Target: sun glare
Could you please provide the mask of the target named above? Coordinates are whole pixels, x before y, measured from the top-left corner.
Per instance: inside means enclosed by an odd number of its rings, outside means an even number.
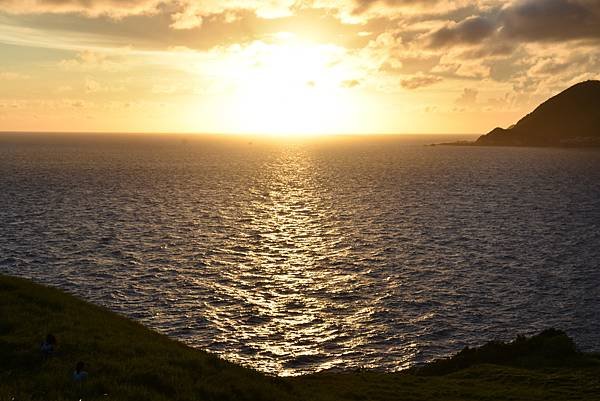
[[[341,61],[342,49],[333,46],[317,45],[301,41],[291,35],[280,34],[277,42],[273,44],[257,43],[244,50],[241,58],[235,66],[231,66],[230,77],[235,84],[228,110],[236,117],[232,127],[236,131],[281,136],[326,134],[351,130],[353,111],[356,106],[355,96],[345,83],[344,77],[351,76],[352,72]]]

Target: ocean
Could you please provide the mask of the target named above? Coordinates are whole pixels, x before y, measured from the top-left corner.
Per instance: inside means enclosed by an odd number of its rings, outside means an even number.
[[[207,135],[63,134],[0,133],[0,271],[57,287],[136,320],[171,337],[239,363],[276,375],[294,375],[330,369],[368,368],[395,371],[495,339],[505,340],[551,327],[565,330],[584,351],[600,349],[600,150],[584,149],[424,146],[431,143],[468,138],[463,136],[380,136],[277,139]]]

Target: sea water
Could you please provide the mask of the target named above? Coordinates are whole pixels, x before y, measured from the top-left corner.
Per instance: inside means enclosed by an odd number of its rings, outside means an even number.
[[[265,372],[286,375],[333,369],[373,368],[393,371],[450,354],[467,345],[477,345],[491,339],[509,339],[553,327],[565,330],[584,351],[600,349],[600,150],[583,149],[424,146],[429,143],[462,138],[417,136],[297,138],[293,139],[175,135],[19,134],[0,134],[0,272],[28,278],[66,290],[129,317],[181,341]]]

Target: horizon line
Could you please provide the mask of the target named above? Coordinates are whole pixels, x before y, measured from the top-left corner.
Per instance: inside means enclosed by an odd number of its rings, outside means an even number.
[[[481,133],[441,132],[408,132],[404,133],[398,132],[389,132],[357,133],[352,132],[344,133],[305,133],[301,132],[293,133],[246,133],[224,132],[205,132],[183,131],[75,131],[48,131],[6,130],[0,130],[0,135],[9,134],[84,134],[117,135],[121,134],[134,135],[187,135],[220,136],[234,136],[239,137],[246,136],[250,137],[255,136],[282,138],[295,137],[299,138],[304,137],[323,137],[346,136],[428,136],[453,135],[482,135]]]

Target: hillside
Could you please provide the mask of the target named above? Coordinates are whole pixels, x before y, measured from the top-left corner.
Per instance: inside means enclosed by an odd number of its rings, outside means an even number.
[[[530,400],[600,400],[600,361],[596,356],[577,352],[572,341],[562,331],[550,330],[531,338],[520,337],[511,343],[490,343],[480,348],[466,349],[453,357],[399,373],[388,373],[366,370],[346,372],[328,372],[291,378],[276,378],[227,362],[200,350],[190,348],[131,321],[57,290],[35,284],[25,280],[0,275],[0,400],[246,400],[436,400],[490,400],[507,399]],[[58,345],[53,355],[43,356],[39,345],[48,332],[56,336]],[[87,379],[78,383],[71,378],[75,365],[80,360],[86,363]]]
[[[513,126],[507,129],[497,127],[488,133],[478,138],[474,145],[519,146],[600,146],[600,81],[591,80],[576,84],[544,102],[532,112],[521,119]]]

